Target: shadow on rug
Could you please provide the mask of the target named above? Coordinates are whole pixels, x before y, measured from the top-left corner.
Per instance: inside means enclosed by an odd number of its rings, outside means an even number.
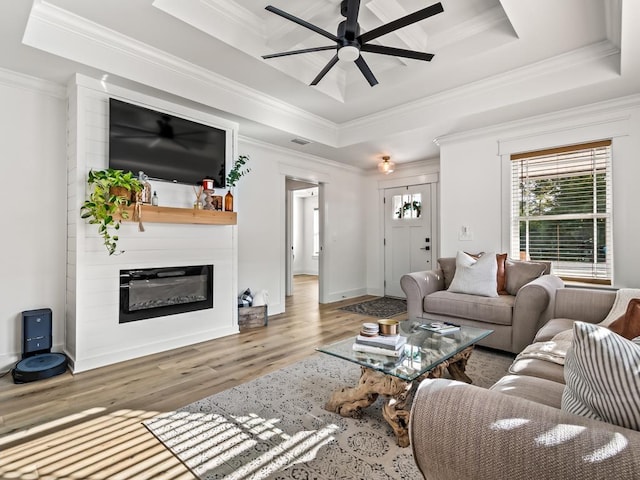
[[[342,307],[339,308],[339,309],[364,315],[381,318],[391,317],[407,311],[407,307],[406,300],[387,297],[382,297],[380,298]]]
[[[149,430],[200,479],[349,479],[421,479],[412,457],[411,448],[398,448],[391,429],[381,415],[382,398],[366,409],[360,419],[347,418],[325,411],[323,407],[331,392],[345,386],[355,386],[360,374],[360,367],[328,355],[317,353],[308,358],[285,368],[186,406],[177,411],[163,414],[144,423]],[[467,364],[467,372],[476,385],[487,388],[506,373],[514,356],[477,348]]]

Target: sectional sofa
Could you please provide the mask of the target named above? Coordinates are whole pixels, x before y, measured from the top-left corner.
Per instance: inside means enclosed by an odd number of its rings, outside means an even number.
[[[527,480],[576,479],[585,480],[640,479],[640,409],[638,403],[640,380],[640,349],[608,329],[595,325],[606,319],[616,298],[616,292],[591,289],[563,288],[556,292],[552,319],[539,330],[532,343],[514,360],[509,373],[488,390],[447,379],[426,380],[420,384],[414,399],[410,420],[410,439],[417,465],[427,480],[491,479]],[[596,411],[576,409],[566,391],[576,389],[595,405]],[[596,389],[611,382],[623,389],[606,397]],[[604,412],[597,409],[601,399],[606,407]],[[631,420],[632,426],[620,426]],[[623,347],[604,348],[610,344]],[[622,355],[636,355],[630,360]],[[580,351],[586,359],[580,361]]]

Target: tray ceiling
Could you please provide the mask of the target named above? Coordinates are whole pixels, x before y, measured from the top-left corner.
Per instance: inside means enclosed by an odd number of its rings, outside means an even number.
[[[384,153],[400,164],[438,156],[433,137],[497,121],[502,121],[638,92],[638,70],[631,46],[637,39],[631,16],[638,14],[638,5],[617,0],[442,0],[444,12],[376,40],[379,44],[436,54],[431,62],[362,53],[380,83],[371,88],[353,62],[340,62],[315,88],[308,85],[335,52],[329,51],[263,60],[264,54],[331,44],[327,39],[265,10],[268,3],[334,33],[340,20],[340,0],[111,0],[107,2],[78,0],[35,0],[32,8],[2,5],[3,25],[12,30],[3,34],[3,42],[12,47],[1,55],[3,66],[57,81],[64,75],[82,71],[140,84],[192,102],[239,122],[242,135],[371,170]],[[364,32],[434,3],[421,0],[362,0],[359,21]],[[296,137],[312,141],[304,147],[290,142]],[[135,68],[134,58],[149,68]]]

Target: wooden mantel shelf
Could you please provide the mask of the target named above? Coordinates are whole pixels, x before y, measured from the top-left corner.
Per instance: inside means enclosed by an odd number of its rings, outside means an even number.
[[[142,205],[142,223],[164,223],[187,224],[226,225],[237,225],[237,213],[224,211],[201,210],[190,208],[182,208],[145,205]],[[134,205],[125,209],[128,213],[130,217],[124,221],[134,221]]]

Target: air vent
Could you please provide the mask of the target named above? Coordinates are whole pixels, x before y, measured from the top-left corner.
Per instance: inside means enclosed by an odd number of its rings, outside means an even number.
[[[302,146],[312,143],[308,140],[307,140],[300,138],[295,138],[290,141],[292,142]]]

